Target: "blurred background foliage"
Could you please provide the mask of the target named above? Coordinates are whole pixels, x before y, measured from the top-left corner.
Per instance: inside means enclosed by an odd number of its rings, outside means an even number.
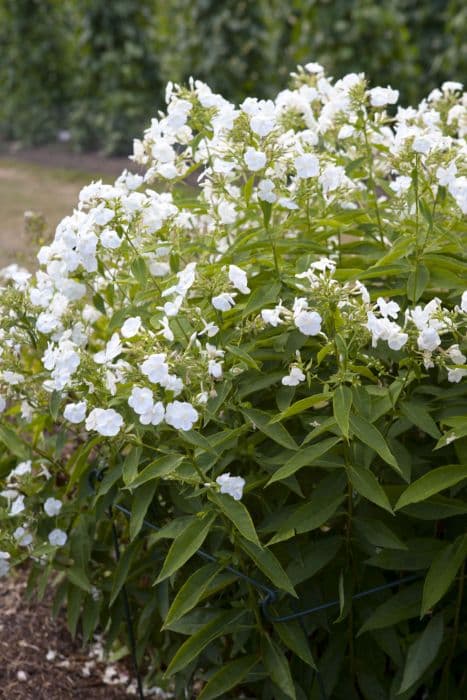
[[[388,3],[369,0],[161,0],[0,0],[0,139],[20,142],[24,145],[49,143],[69,136],[74,149],[98,149],[108,154],[128,154],[133,136],[139,135],[157,109],[164,109],[163,87],[168,80],[186,81],[191,75],[204,81],[233,101],[241,101],[247,96],[269,97],[286,86],[288,73],[299,63],[318,61],[336,78],[350,71],[364,71],[373,84],[392,85],[400,90],[402,103],[415,103],[444,80],[462,80],[467,73],[467,4],[462,0],[392,0]]]

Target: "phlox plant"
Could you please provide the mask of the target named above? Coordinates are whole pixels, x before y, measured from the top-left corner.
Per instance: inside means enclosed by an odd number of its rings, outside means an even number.
[[[334,81],[314,62],[292,74],[291,86],[269,102],[248,98],[238,108],[198,81],[166,87],[167,112],[154,118],[131,156],[146,174],[123,173],[113,186],[95,182],[82,189],[76,210],[59,224],[53,241],[38,252],[39,268],[33,275],[14,266],[2,271],[0,376],[2,417],[0,573],[31,558],[33,582],[41,591],[50,577],[56,582],[56,608],[66,601],[69,626],[89,640],[98,628],[110,644],[125,637],[124,585],[132,611],[138,658],[149,679],[177,697],[290,699],[465,698],[466,610],[464,596],[467,499],[467,235],[466,96],[459,83],[446,82],[416,107],[398,108],[398,91],[390,87],[369,87],[360,73]],[[335,605],[281,623],[274,619],[335,601]],[[114,554],[113,526],[120,540],[120,558]]]

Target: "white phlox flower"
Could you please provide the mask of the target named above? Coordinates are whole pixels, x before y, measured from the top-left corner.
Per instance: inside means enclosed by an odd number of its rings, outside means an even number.
[[[300,368],[296,366],[292,366],[290,369],[289,374],[283,377],[282,378],[281,383],[286,386],[296,386],[302,382],[307,378]]]
[[[87,430],[93,430],[104,436],[113,437],[117,435],[123,426],[123,418],[118,412],[113,409],[94,408],[88,415],[85,425]]]
[[[138,334],[141,328],[142,322],[140,316],[127,318],[123,324],[120,331],[122,336],[127,339],[132,338]]]
[[[67,534],[62,529],[56,528],[49,533],[48,538],[50,545],[57,547],[61,547],[65,545],[67,541]]]
[[[241,500],[243,494],[243,490],[246,483],[244,478],[236,476],[231,476],[229,472],[220,475],[216,478],[216,482],[220,487],[220,493],[231,496],[235,500]]]
[[[214,308],[220,311],[224,312],[228,311],[235,306],[235,298],[236,294],[232,292],[232,294],[224,292],[211,298],[211,302]]]
[[[242,294],[246,294],[250,293],[250,289],[248,286],[248,281],[246,272],[237,266],[235,265],[229,265],[228,276],[229,274],[229,279],[235,288],[239,290]]]
[[[165,421],[167,424],[179,430],[186,431],[191,430],[198,419],[199,415],[195,408],[190,403],[186,402],[174,401],[166,405]]]
[[[85,420],[87,409],[87,402],[84,400],[79,402],[67,404],[64,410],[64,415],[65,419],[74,424],[80,423]]]
[[[118,333],[114,333],[111,338],[106,345],[105,349],[99,352],[94,355],[94,361],[98,364],[107,364],[111,363],[114,359],[120,355],[123,350],[119,335]]]
[[[44,511],[49,517],[53,517],[59,514],[61,510],[63,505],[61,501],[52,497],[48,497],[44,504]]]

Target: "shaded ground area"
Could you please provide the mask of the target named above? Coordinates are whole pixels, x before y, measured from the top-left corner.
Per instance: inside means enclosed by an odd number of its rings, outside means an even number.
[[[65,216],[71,213],[78,200],[78,194],[81,188],[93,180],[102,179],[107,182],[112,182],[125,168],[136,170],[135,166],[127,158],[109,158],[95,154],[79,154],[68,152],[58,145],[32,149],[15,150],[10,146],[0,145],[0,267],[15,262],[31,267],[34,263],[37,250],[44,241],[35,239],[26,230],[24,212],[31,211],[44,216],[46,223],[46,238],[51,238],[57,224]]]
[[[100,645],[84,650],[77,641],[73,641],[68,632],[62,615],[53,621],[51,610],[51,593],[47,593],[42,602],[28,602],[25,595],[26,573],[21,571],[17,576],[0,579],[0,698],[11,700],[80,700],[128,700],[136,695],[126,692],[130,681],[128,671],[121,663],[110,666],[99,660]],[[103,679],[114,680],[119,679],[124,682],[113,684],[106,683]]]

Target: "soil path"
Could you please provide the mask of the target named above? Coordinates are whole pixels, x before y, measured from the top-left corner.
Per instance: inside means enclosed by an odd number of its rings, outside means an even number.
[[[100,660],[100,644],[86,650],[69,636],[62,613],[53,621],[51,612],[52,597],[50,590],[41,602],[28,602],[25,595],[27,574],[23,571],[14,576],[0,579],[0,698],[7,700],[114,700],[130,700],[136,694],[127,692],[130,681],[128,671],[121,663],[109,665]]]

